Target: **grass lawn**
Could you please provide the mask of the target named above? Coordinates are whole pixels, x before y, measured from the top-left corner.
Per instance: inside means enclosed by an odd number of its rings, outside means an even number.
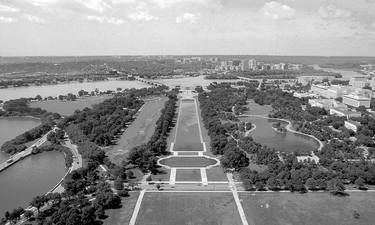
[[[206,158],[204,157],[181,157],[175,156],[177,157],[173,157],[161,160],[160,163],[161,164],[166,165],[172,167],[177,167],[175,168],[182,167],[204,167],[215,164],[216,162],[215,160]]]
[[[162,181],[169,182],[170,178],[170,169],[162,168],[159,169],[160,173],[153,175],[151,175],[153,181],[160,181],[158,180]]]
[[[242,225],[232,193],[165,193],[159,192],[157,193],[146,193],[143,199],[141,207],[137,218],[136,225]]]
[[[107,99],[109,99],[113,97],[114,96],[109,96],[105,95],[107,96],[93,96],[80,98],[75,101],[70,101],[50,100],[30,103],[29,106],[35,108],[39,107],[50,112],[58,113],[62,115],[68,116],[73,114],[75,110],[81,110],[87,107],[91,109],[92,105],[100,103]]]
[[[130,192],[130,197],[128,197],[122,198],[122,208],[118,209],[114,209],[106,210],[105,212],[108,217],[103,221],[103,225],[120,225],[129,224],[133,211],[139,195],[139,192]]]
[[[310,193],[306,194],[284,193],[240,193],[240,198],[249,224],[264,225],[297,225],[301,224],[306,225],[375,225],[375,219],[374,214],[375,210],[375,193],[350,193],[350,196],[344,197],[336,197],[326,193]],[[353,215],[354,210],[358,212],[360,216],[356,220]]]
[[[194,181],[201,182],[201,174],[199,169],[177,169],[176,174],[176,181]]]
[[[228,181],[226,174],[224,172],[223,168],[220,166],[216,166],[206,170],[207,176],[208,181],[210,182],[219,181]]]
[[[166,102],[167,98],[162,98],[159,100],[149,101],[145,103],[145,104],[141,111],[137,117],[132,123],[125,131],[117,142],[117,144],[113,146],[106,151],[107,156],[109,157],[111,161],[118,164],[122,162],[127,157],[128,153],[132,148],[140,145],[146,143],[153,134],[155,129],[156,123],[160,116],[160,110],[164,107],[164,103]]]

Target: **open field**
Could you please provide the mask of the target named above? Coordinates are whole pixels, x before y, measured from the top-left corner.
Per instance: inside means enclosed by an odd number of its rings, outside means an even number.
[[[233,197],[232,193],[173,193],[160,192],[156,193],[146,193],[143,199],[139,213],[136,221],[136,225],[242,225]]]
[[[57,113],[58,113],[65,116],[71,115],[77,110],[81,110],[87,107],[90,108],[94,105],[102,102],[113,97],[114,96],[107,95],[103,96],[94,96],[79,98],[75,101],[69,101],[51,100],[35,102],[30,103],[29,106],[35,108],[39,107],[50,112]]]
[[[106,210],[105,214],[109,217],[103,221],[103,225],[125,225],[129,224],[133,211],[133,209],[137,201],[139,194],[139,192],[130,192],[130,196],[128,197],[122,198],[122,208],[118,209],[114,209]]]
[[[176,173],[176,181],[194,181],[201,182],[201,174],[199,169],[178,169]]]
[[[127,154],[132,148],[140,145],[146,143],[153,134],[155,129],[156,122],[160,116],[160,112],[163,107],[167,99],[163,97],[157,100],[147,101],[139,113],[136,119],[132,123],[125,131],[117,142],[117,144],[113,146],[106,151],[107,156],[115,163],[119,163],[127,157]]]
[[[209,182],[216,181],[228,181],[227,177],[223,170],[223,168],[219,165],[206,170],[207,176],[207,178]]]
[[[375,225],[375,219],[374,215],[375,208],[375,193],[350,193],[350,196],[344,197],[336,197],[326,193],[309,193],[305,194],[285,193],[240,193],[240,198],[249,224],[264,225],[297,225],[301,224],[308,225]],[[356,211],[360,214],[359,218],[355,219],[352,214]]]
[[[172,167],[204,167],[218,163],[217,162],[217,161],[213,159],[209,159],[204,157],[180,157],[176,156],[178,157],[173,157],[160,160],[160,164],[166,165]]]
[[[246,107],[249,109],[243,113],[245,114],[260,115],[268,115],[272,110],[272,106],[270,105],[263,105],[263,106],[256,103],[252,100],[248,100],[247,103]]]

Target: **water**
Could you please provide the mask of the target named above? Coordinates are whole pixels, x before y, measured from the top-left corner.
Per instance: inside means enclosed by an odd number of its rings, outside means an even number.
[[[309,153],[319,147],[319,144],[312,138],[304,135],[288,132],[281,133],[276,131],[272,128],[272,124],[276,122],[280,122],[281,120],[263,118],[251,116],[250,117],[242,118],[240,119],[244,121],[249,121],[256,125],[256,129],[250,133],[255,141],[259,143],[267,146],[281,152],[288,152]],[[263,115],[267,116],[272,109],[272,107],[268,105],[263,106],[258,104],[251,100],[248,103],[249,111],[245,114],[258,115]],[[281,123],[285,124],[285,122],[281,122]]]
[[[329,68],[322,68],[317,65],[313,65],[314,69],[321,70],[328,72],[339,73],[342,75],[342,79],[341,77],[340,80],[350,80],[352,77],[365,76],[357,72],[350,70],[341,70]]]
[[[237,82],[241,80],[232,80],[234,79],[223,80],[211,79],[213,80],[205,79],[203,78],[206,76],[198,76],[196,77],[185,77],[181,78],[165,79],[158,79],[154,80],[165,85],[174,87],[179,85],[182,89],[187,88],[199,86],[206,87],[211,83],[215,82],[219,83],[226,82]]]
[[[46,152],[30,156],[6,169],[0,173],[0,217],[3,217],[6,210],[10,211],[19,206],[26,207],[32,199],[35,196],[44,194],[50,190],[55,185],[58,183],[65,173],[65,165],[64,154],[57,152]]]
[[[41,124],[40,120],[32,118],[24,117],[10,117],[8,118],[0,118],[0,146],[2,146],[4,142],[5,142],[25,132],[26,131],[31,129]],[[9,156],[1,152],[0,153],[0,163],[1,163],[7,160]]]
[[[316,150],[319,146],[317,142],[313,138],[299,134],[288,132],[283,132],[283,133],[275,131],[272,127],[272,124],[280,121],[275,119],[268,119],[256,117],[250,117],[242,119],[245,121],[249,121],[256,125],[256,129],[250,133],[255,141],[262,144],[281,152],[288,152],[309,153],[314,150]]]
[[[182,100],[180,103],[180,111],[178,120],[176,140],[174,146],[174,151],[203,151],[203,147],[200,138],[200,133],[197,114],[195,100]]]
[[[124,80],[126,81],[114,80],[109,81],[87,82],[80,83],[76,82],[68,83],[53,85],[35,86],[0,89],[0,100],[6,101],[12,99],[25,98],[34,97],[39,94],[43,97],[47,97],[49,96],[56,97],[59,95],[65,95],[69,93],[77,94],[79,90],[84,90],[89,92],[93,91],[97,88],[101,91],[113,90],[114,91],[118,88],[126,89],[129,88],[139,88],[150,87],[146,84],[138,81],[132,81]]]

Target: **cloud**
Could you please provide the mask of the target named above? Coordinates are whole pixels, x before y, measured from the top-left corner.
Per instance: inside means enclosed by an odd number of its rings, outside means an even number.
[[[0,4],[0,12],[19,12],[19,9],[14,7]]]
[[[189,13],[185,13],[181,16],[176,17],[176,23],[180,23],[178,24],[184,23],[188,23],[192,24],[196,23],[197,19],[197,16],[193,14]]]
[[[264,3],[266,4],[260,9],[260,12],[267,18],[269,18],[277,20],[290,19],[294,17],[296,10],[287,5],[283,4],[280,3],[275,1],[271,1],[271,2]]]
[[[146,21],[157,20],[158,18],[154,16],[149,13],[148,6],[145,2],[141,2],[136,6],[131,8],[132,12],[128,15],[129,19],[133,20],[134,21]]]
[[[166,8],[171,7],[178,4],[182,4],[186,3],[191,4],[211,5],[214,6],[220,0],[151,0],[149,1],[161,8]]]
[[[322,18],[329,19],[335,19],[346,18],[351,17],[352,13],[349,11],[342,9],[340,9],[333,5],[329,5],[325,7],[321,6],[318,11],[318,13]]]
[[[15,22],[15,19],[11,17],[6,17],[0,16],[0,23],[9,23],[7,24]]]
[[[154,16],[146,12],[138,11],[139,12],[134,12],[129,14],[128,16],[131,20],[136,21],[146,21],[157,20],[157,17]]]
[[[29,14],[23,14],[24,18],[25,18],[30,22],[41,24],[46,24],[47,22],[47,20],[43,18],[33,15]]]
[[[90,15],[91,16],[87,16],[86,18],[91,21],[96,21],[100,23],[107,23],[116,25],[120,25],[126,22],[124,20],[111,17],[96,16]]]
[[[84,6],[88,9],[102,13],[105,9],[110,8],[110,6],[106,1],[102,0],[76,0],[76,1]]]

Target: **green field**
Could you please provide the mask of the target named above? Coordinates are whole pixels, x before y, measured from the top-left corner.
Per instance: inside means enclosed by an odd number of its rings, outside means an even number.
[[[211,165],[216,164],[216,160],[203,157],[181,157],[175,156],[177,157],[173,157],[165,159],[160,160],[160,164],[166,165],[172,167],[177,167],[175,168],[182,167],[205,167]]]
[[[228,181],[226,174],[224,172],[223,168],[220,166],[216,166],[206,170],[207,176],[207,178],[209,182]]]
[[[352,193],[346,197],[339,197],[333,196],[327,193],[310,193],[306,194],[284,193],[248,193],[240,193],[240,198],[249,224],[264,225],[326,225],[375,225],[375,219],[374,215],[375,209],[375,193]],[[356,210],[360,215],[358,219],[354,219],[353,214]]]
[[[113,97],[114,96],[93,96],[89,97],[86,97],[80,98],[75,101],[69,101],[51,100],[35,102],[30,103],[29,106],[34,108],[38,107],[48,111],[49,112],[58,113],[65,116],[71,115],[77,110],[81,110],[87,107],[92,107],[92,105],[100,103],[107,99],[109,99]]]
[[[173,193],[159,192],[157,193],[146,193],[143,199],[141,207],[137,218],[136,225],[242,225],[232,193]]]
[[[201,174],[199,169],[177,169],[176,174],[176,181],[194,181],[201,182]]]
[[[126,158],[128,153],[132,148],[140,145],[147,142],[153,134],[155,129],[156,123],[160,116],[160,111],[164,106],[165,101],[166,103],[167,98],[160,98],[159,100],[155,100],[146,102],[141,111],[136,118],[132,123],[125,131],[115,145],[106,151],[107,156],[115,163],[120,163]]]
[[[133,211],[139,195],[139,192],[130,192],[130,197],[128,197],[122,198],[122,207],[123,208],[106,210],[105,212],[108,217],[103,221],[103,225],[120,225],[129,224]]]

